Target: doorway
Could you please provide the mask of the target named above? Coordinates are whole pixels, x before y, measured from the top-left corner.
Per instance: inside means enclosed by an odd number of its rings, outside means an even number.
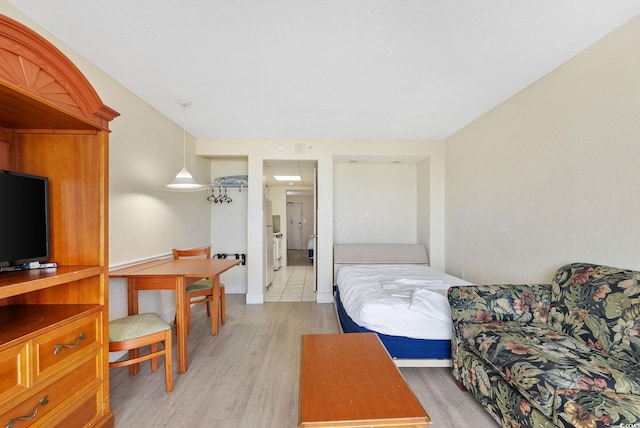
[[[287,193],[287,227],[291,229],[288,233],[287,258],[289,266],[313,266],[313,255],[314,242],[313,238],[315,229],[315,219],[310,212],[313,208],[313,192],[292,192],[292,194]]]
[[[303,250],[302,244],[303,220],[302,202],[293,202],[289,201],[289,193],[287,192],[287,235],[287,250]]]
[[[317,161],[274,160],[270,161],[264,160],[264,173],[267,187],[266,195],[273,203],[273,215],[280,215],[280,220],[284,253],[281,264],[274,279],[265,292],[265,302],[271,302],[316,301],[316,276],[315,265],[309,251],[309,242],[315,235],[316,224],[315,183]],[[278,182],[274,180],[275,175],[295,176],[299,175],[302,179],[298,182],[292,181]]]

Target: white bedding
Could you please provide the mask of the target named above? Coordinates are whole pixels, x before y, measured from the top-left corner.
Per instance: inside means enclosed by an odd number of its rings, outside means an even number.
[[[347,313],[355,323],[363,327],[383,334],[421,339],[451,339],[451,321],[450,308],[446,295],[448,288],[453,285],[469,285],[470,283],[424,265],[406,264],[363,264],[361,265],[344,265],[339,268],[336,279],[342,303]]]

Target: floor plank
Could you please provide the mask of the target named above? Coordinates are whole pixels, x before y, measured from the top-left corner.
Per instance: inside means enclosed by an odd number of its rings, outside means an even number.
[[[174,371],[174,392],[165,393],[162,361],[158,371],[152,374],[149,363],[144,363],[138,376],[128,376],[126,367],[111,369],[111,406],[115,414],[115,428],[177,426],[229,428],[292,428],[297,426],[300,343],[302,334],[339,332],[334,305],[311,302],[285,303],[266,303],[262,305],[245,305],[243,295],[227,295],[227,322],[216,336],[210,335],[210,325],[203,305],[194,306],[188,350],[190,364],[188,373],[181,375]],[[402,368],[401,372],[423,406],[434,422],[433,427],[460,427],[495,426],[492,420],[468,393],[458,390],[447,368]]]

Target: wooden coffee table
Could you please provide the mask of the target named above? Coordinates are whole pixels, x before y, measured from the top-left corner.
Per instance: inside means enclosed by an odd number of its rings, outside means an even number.
[[[321,334],[303,335],[302,339],[299,402],[299,427],[420,427],[424,427],[432,421],[407,385],[393,361],[375,333],[350,333],[348,334]]]

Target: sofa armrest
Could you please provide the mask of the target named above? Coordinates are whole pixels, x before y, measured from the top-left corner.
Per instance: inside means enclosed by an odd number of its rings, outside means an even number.
[[[551,284],[501,284],[499,285],[486,285],[454,286],[449,289],[448,296],[454,329],[459,322],[471,322],[475,323],[498,321],[538,322],[543,323],[547,322],[550,306]]]

